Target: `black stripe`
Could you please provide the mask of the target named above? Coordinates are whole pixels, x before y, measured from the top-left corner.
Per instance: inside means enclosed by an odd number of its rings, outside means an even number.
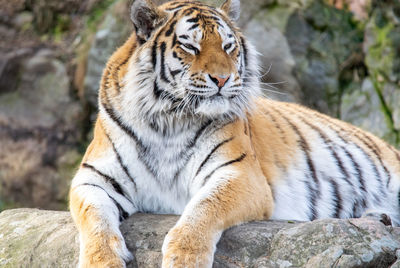
[[[342,175],[342,176],[347,183],[354,187],[354,186],[349,179],[350,175],[346,168],[345,168],[342,160],[332,146],[332,140],[318,127],[310,123],[303,117],[301,117],[301,121],[315,131],[323,141],[329,151],[331,155],[335,160],[336,163],[339,168]]]
[[[368,194],[367,190],[365,186],[365,181],[363,175],[363,173],[360,166],[355,160],[353,156],[347,149],[342,146],[341,147],[342,149],[350,160],[353,166],[353,167],[356,171],[357,176],[360,186],[360,188],[363,193],[365,193],[360,196],[361,200],[361,202],[360,203],[358,199],[353,205],[353,217],[359,217],[355,213],[356,210],[359,205],[364,210],[367,206],[366,199],[366,195]]]
[[[183,17],[185,16],[189,16],[196,11],[201,11],[201,9],[196,7],[191,7],[187,9],[183,12]]]
[[[177,36],[174,32],[172,43],[171,44],[171,48],[174,48],[177,43]]]
[[[115,146],[115,145],[110,136],[105,132],[106,135],[109,141],[112,145],[113,150],[117,158],[118,162],[120,166],[123,170],[126,175],[131,181],[133,183],[135,192],[137,192],[137,187],[136,183],[134,179],[131,175],[127,167],[123,162],[119,153]]]
[[[167,37],[171,35],[174,29],[174,25],[175,26],[177,22],[176,20],[172,22],[171,23],[169,29],[165,32],[165,36],[167,36]]]
[[[214,15],[209,16],[207,15],[202,15],[201,18],[206,20],[219,21],[220,19],[220,18]],[[228,36],[229,38],[229,35]]]
[[[271,119],[275,127],[280,133],[281,134],[280,137],[286,145],[287,144],[288,144],[286,137],[286,135],[282,128],[281,127],[278,123],[274,115],[267,111],[264,112],[271,118]]]
[[[165,59],[166,43],[164,42],[162,42],[160,46],[161,52],[161,70],[160,72],[161,78],[164,82],[169,83],[170,83],[169,79],[166,77],[165,64]]]
[[[364,179],[362,170],[359,164],[355,161],[354,157],[345,147],[341,146],[342,150],[344,151],[346,155],[350,160],[354,169],[355,169],[358,180],[360,184],[360,189],[365,193],[367,193],[367,191],[365,187],[365,179]]]
[[[247,67],[247,59],[248,51],[245,41],[243,37],[240,38],[243,50],[244,58],[244,66]]]
[[[399,152],[390,145],[386,143],[385,143],[387,148],[396,156],[396,158],[399,162],[400,165],[400,152]]]
[[[246,154],[244,152],[242,155],[235,159],[229,161],[222,164],[217,167],[206,176],[205,177],[203,180],[203,182],[202,186],[204,186],[212,175],[219,169],[226,166],[230,165],[234,163],[241,162],[246,156]]]
[[[173,10],[187,6],[187,4],[183,4],[175,6],[165,9],[167,10],[165,11],[173,11]]]
[[[135,141],[139,159],[145,166],[147,170],[155,176],[157,175],[157,173],[152,166],[142,159],[144,155],[146,155],[149,150],[143,143],[132,129],[126,126],[116,115],[113,108],[109,107],[104,103],[102,103],[103,106],[106,112],[111,119],[129,136]]]
[[[180,173],[184,168],[187,164],[194,153],[195,152],[191,149],[196,145],[198,139],[199,139],[202,134],[213,121],[209,120],[199,128],[194,137],[190,141],[184,150],[183,150],[178,154],[178,158],[181,159],[185,159],[181,169],[180,169],[175,173],[174,177],[173,182],[171,185],[171,188],[173,184],[174,185],[180,174]]]
[[[209,125],[213,122],[212,120],[208,120],[199,128],[194,137],[188,144],[186,148],[186,150],[190,149],[194,147],[197,141],[202,134]]]
[[[82,166],[91,170],[97,174],[104,178],[105,181],[111,184],[116,192],[126,198],[124,192],[121,187],[119,183],[113,178],[106,174],[105,174],[98,170],[93,166],[87,163],[83,163]]]
[[[366,194],[368,194],[367,190],[365,186],[365,181],[363,177],[363,173],[359,164],[355,160],[353,156],[343,145],[339,147],[343,150],[347,157],[351,162],[354,170],[355,170],[358,181],[360,185],[360,188],[363,193],[354,200],[353,205],[353,216],[356,216],[355,212],[360,205],[363,208],[365,208],[367,204],[366,203]],[[302,116],[302,121],[316,131],[328,146],[334,157],[343,175],[344,180],[353,187],[354,191],[354,186],[349,179],[351,174],[348,173],[339,157],[330,144],[333,143],[327,135],[323,133],[321,129],[314,125],[310,123]],[[336,132],[337,137],[339,137],[345,144],[349,144],[335,129],[331,129]],[[358,147],[360,150],[362,149]]]
[[[333,195],[335,206],[335,212],[333,216],[335,218],[340,218],[340,212],[342,211],[343,207],[342,202],[343,202],[342,198],[340,194],[339,187],[337,183],[337,182],[332,179],[329,180],[329,181],[332,187],[333,191],[332,193]]]
[[[311,220],[318,218],[317,211],[315,211],[315,206],[314,202],[316,202],[317,201],[312,199],[316,194],[315,195],[314,191],[319,194],[319,182],[314,164],[311,158],[310,153],[310,148],[307,142],[302,134],[298,128],[286,117],[274,108],[271,107],[274,111],[282,117],[290,126],[297,135],[299,138],[298,143],[300,147],[304,153],[306,157],[306,161],[313,180],[315,184],[316,188],[317,189],[312,189],[310,188],[311,201],[312,207],[310,208],[311,210]],[[308,182],[305,183],[309,184]]]
[[[374,148],[375,153],[380,155],[381,155],[381,151],[378,146],[366,133],[362,132],[359,133],[369,142],[369,147],[370,145],[373,149]]]
[[[175,51],[173,53],[173,57],[176,58],[181,61],[183,59],[179,57]]]
[[[318,213],[316,210],[317,196],[317,192],[311,184],[309,178],[308,180],[304,182],[308,190],[310,202],[310,211],[309,220],[312,221],[316,219],[318,214]],[[307,177],[309,176],[308,174]]]
[[[190,38],[188,37],[190,36],[183,34],[185,35],[180,35],[179,38],[186,39]]]
[[[193,24],[188,30],[189,31],[194,29],[198,27],[200,25],[197,23]]]
[[[119,212],[119,221],[121,222],[127,218],[129,217],[129,213],[125,211],[119,203],[111,196],[108,193],[104,188],[96,184],[88,183],[83,183],[73,187],[76,188],[80,186],[89,186],[96,187],[104,191],[107,195],[113,202],[114,204],[117,208]]]
[[[155,70],[157,62],[157,53],[158,39],[160,35],[160,31],[155,38],[154,41],[154,42],[152,46],[152,54],[151,52],[152,58],[153,70]]]
[[[196,177],[200,172],[201,170],[217,149],[228,142],[229,142],[235,138],[233,137],[230,138],[225,140],[217,144],[211,151],[207,156],[202,162],[199,167],[195,175]]]
[[[300,140],[299,139],[299,144],[306,156],[306,160],[313,179],[316,184],[320,184],[319,183],[317,176],[315,167],[310,155],[310,148],[308,143],[300,131],[288,118],[284,117],[285,119],[298,136]]]
[[[216,24],[222,28],[224,28],[224,27],[219,21],[215,21]]]
[[[149,121],[148,124],[151,129],[155,132],[159,132],[160,131],[160,127],[157,123],[155,117],[154,119],[154,115]]]
[[[387,178],[387,183],[386,185],[388,186],[391,180],[391,176],[381,157],[381,152],[379,148],[373,140],[365,133],[361,132],[357,132],[356,135],[360,133],[362,137],[366,139],[363,140],[359,135],[358,137],[375,155],[382,167],[383,168]]]
[[[246,83],[251,79],[248,77],[253,75],[251,74],[247,74],[243,71],[247,69],[248,59],[248,50],[245,41],[243,37],[241,37],[240,40],[241,40],[241,44],[243,52],[243,62],[239,71],[240,71],[240,74],[244,73],[246,77],[243,78],[243,83]]]
[[[379,189],[382,195],[384,195],[383,183],[378,170],[377,166],[374,161],[368,153],[356,143],[355,142],[351,142],[351,144],[355,146],[364,156],[370,163],[371,167],[372,168],[376,178],[377,178],[380,188]],[[347,131],[333,121],[330,117],[324,116],[318,113],[313,114],[323,122],[323,123],[328,122],[339,129],[342,132],[347,134]],[[342,137],[342,133],[341,133],[336,129],[332,129],[337,135],[345,144],[349,144],[349,141],[348,141]],[[355,134],[353,135],[361,142],[368,147],[362,139],[362,138]],[[378,203],[380,203],[380,199],[377,195],[373,195]]]
[[[113,108],[108,106],[107,104],[103,102],[102,104],[105,110],[111,119],[127,134],[134,140],[136,144],[139,144],[139,146],[142,146],[142,143],[132,129],[128,127],[119,119],[115,113]]]
[[[196,11],[198,11],[202,16],[206,16],[209,14],[211,14],[217,16],[217,17],[222,15],[216,11],[213,7],[202,4],[199,5],[199,3],[198,1],[196,4],[198,6],[193,6],[188,8],[184,10],[183,15],[184,16],[190,15]]]
[[[175,78],[176,75],[182,72],[183,71],[178,69],[176,70],[170,70],[171,75]]]
[[[182,101],[182,99],[177,98],[173,95],[165,90],[161,89],[158,85],[157,80],[154,80],[153,88],[153,92],[156,99],[167,99],[172,102],[174,103],[178,103]]]
[[[186,22],[193,23],[195,23],[199,21],[200,17],[199,15],[195,17],[187,20]]]

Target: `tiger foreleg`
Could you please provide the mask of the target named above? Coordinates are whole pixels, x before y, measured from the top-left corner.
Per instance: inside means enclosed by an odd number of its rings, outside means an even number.
[[[119,229],[119,216],[120,212],[113,201],[103,189],[89,184],[83,184],[71,188],[70,195],[70,210],[80,234],[80,246],[79,267],[125,267],[125,262],[132,260],[132,255],[127,248],[122,235]]]
[[[220,236],[224,230],[234,225],[251,220],[259,220],[269,218],[272,212],[273,206],[273,201],[271,191],[264,176],[259,172],[252,170],[247,170],[236,175],[228,175],[221,177],[222,173],[209,179],[206,183],[192,199],[186,207],[180,219],[174,227],[168,233],[164,241],[163,248],[163,259],[162,268],[199,267],[212,267],[215,249]]]

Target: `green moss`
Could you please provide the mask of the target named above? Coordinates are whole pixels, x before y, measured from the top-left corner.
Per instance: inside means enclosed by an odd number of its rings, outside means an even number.
[[[268,23],[266,24],[271,25],[279,29],[280,32],[284,33],[290,16],[293,12],[293,9],[286,7],[275,5],[273,6],[267,8],[269,9],[263,9],[259,12],[256,15],[255,19],[259,22],[263,24]]]
[[[395,54],[391,39],[389,38],[389,34],[394,27],[392,23],[388,23],[381,28],[376,24],[374,22],[371,26],[371,29],[374,34],[375,41],[374,44],[369,47],[366,57],[366,63],[370,70],[374,73],[378,72],[383,74],[384,76],[388,76],[392,72],[393,64],[393,59]]]
[[[68,32],[71,22],[69,16],[63,14],[59,14],[56,18],[56,22],[54,26],[51,30],[53,38],[55,42],[61,42],[62,40],[63,35]]]
[[[384,138],[391,143],[398,146],[400,145],[400,130],[395,127],[395,123],[393,118],[392,109],[388,102],[390,96],[384,96],[384,88],[387,83],[397,83],[400,77],[399,73],[400,69],[399,53],[398,48],[400,44],[400,31],[388,18],[381,9],[376,9],[373,14],[371,21],[366,25],[370,41],[367,51],[365,61],[368,68],[371,79],[373,82],[375,90],[379,97],[381,104],[381,108],[386,120],[390,132]]]
[[[384,97],[383,92],[383,88],[385,84],[385,81],[381,78],[382,76],[378,73],[380,72],[374,72],[371,74],[371,78],[376,92],[379,97],[381,104],[381,109],[385,117],[386,122],[390,130],[390,132],[384,137],[383,138],[390,143],[394,144],[395,146],[399,146],[400,144],[400,130],[396,129],[393,117],[392,112]]]
[[[102,0],[95,6],[91,12],[86,20],[86,25],[89,31],[95,31],[105,12],[116,0]]]

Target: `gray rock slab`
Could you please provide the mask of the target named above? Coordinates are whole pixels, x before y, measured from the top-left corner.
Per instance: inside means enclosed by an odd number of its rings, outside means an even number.
[[[339,220],[335,219],[328,219],[305,223],[282,221],[260,221],[247,223],[233,227],[224,232],[218,244],[213,267],[235,268],[240,267],[384,267],[399,267],[398,259],[400,246],[400,228],[388,227],[377,221],[368,218]],[[33,209],[16,209],[3,211],[0,215],[0,267],[76,267],[79,253],[79,240],[77,231],[68,212],[48,211]],[[121,224],[121,229],[129,249],[134,254],[135,260],[127,267],[159,267],[161,263],[161,248],[164,238],[168,231],[177,221],[178,216],[170,215],[135,214]]]

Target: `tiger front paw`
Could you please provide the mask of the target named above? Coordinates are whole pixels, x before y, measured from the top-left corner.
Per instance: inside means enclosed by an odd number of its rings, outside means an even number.
[[[213,257],[214,252],[211,240],[207,240],[208,236],[196,233],[196,232],[187,228],[175,227],[169,231],[164,241],[162,250],[163,254],[162,267],[165,268],[207,268],[212,267]]]
[[[113,268],[121,268],[126,267],[126,263],[128,263],[133,260],[133,256],[126,246],[122,239],[113,238],[113,239],[105,241],[92,240],[91,242],[86,242],[84,246],[81,243],[81,248],[78,267],[81,268],[97,267],[102,268],[102,267]]]

